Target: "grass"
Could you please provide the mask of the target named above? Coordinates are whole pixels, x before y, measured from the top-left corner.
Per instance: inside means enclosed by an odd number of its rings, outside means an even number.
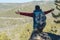
[[[12,10],[3,11],[5,12],[0,12],[0,17],[6,17],[10,18],[8,17],[13,18],[24,18],[22,19],[4,19],[0,18],[0,39],[3,40],[28,40],[33,30],[33,19],[30,17],[26,17],[15,13],[16,10],[21,9],[20,11],[32,12],[34,8],[34,4],[28,4],[30,5],[25,6],[27,5],[23,6],[21,6],[14,8],[10,9]],[[60,24],[57,24],[52,21],[55,20],[51,15],[52,14],[47,14],[49,15],[45,15],[47,16],[47,21],[46,19],[47,24],[43,31],[46,32],[54,33],[55,34],[60,35],[60,30],[59,32],[60,26],[59,28]],[[50,7],[50,4],[47,5],[49,5],[48,7],[45,3],[44,5],[41,5],[41,6],[44,12],[45,9],[45,11],[50,9],[51,6],[52,8],[52,4]],[[57,32],[53,32],[56,30],[57,30]],[[56,29],[55,27],[56,25]],[[45,8],[46,7],[48,8]],[[53,27],[53,28],[52,29],[52,27]],[[54,31],[51,31],[52,30]]]
[[[0,40],[11,40],[6,33],[2,32],[1,34],[0,32]]]

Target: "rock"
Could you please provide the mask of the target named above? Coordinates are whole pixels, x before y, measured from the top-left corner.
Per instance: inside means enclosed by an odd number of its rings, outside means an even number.
[[[52,34],[53,33],[41,32],[41,33],[37,31],[33,31],[31,36],[29,40],[60,40],[60,35]]]
[[[38,31],[33,31],[33,32],[29,40],[51,40],[51,39],[48,35],[47,33],[43,32],[39,33]]]

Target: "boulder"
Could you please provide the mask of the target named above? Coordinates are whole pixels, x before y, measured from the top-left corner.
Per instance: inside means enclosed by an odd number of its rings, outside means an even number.
[[[29,40],[60,40],[60,36],[55,34],[45,32],[41,32],[41,33],[37,31],[33,31]]]

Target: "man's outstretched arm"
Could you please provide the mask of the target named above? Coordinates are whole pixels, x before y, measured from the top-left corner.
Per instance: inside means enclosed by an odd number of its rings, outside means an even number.
[[[53,9],[46,11],[43,13],[47,14],[55,10]]]
[[[33,17],[33,13],[23,12],[16,12],[16,14],[18,14],[26,16]]]
[[[18,14],[26,16],[33,17],[33,13],[23,12],[18,12],[20,11],[16,12],[16,14]],[[55,10],[53,9],[46,11],[43,13],[47,14]]]

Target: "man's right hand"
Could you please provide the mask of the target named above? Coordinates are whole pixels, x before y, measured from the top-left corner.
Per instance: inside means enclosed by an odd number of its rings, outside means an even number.
[[[20,14],[20,11],[18,10],[17,9],[16,14]]]
[[[54,11],[54,9],[51,10]]]

